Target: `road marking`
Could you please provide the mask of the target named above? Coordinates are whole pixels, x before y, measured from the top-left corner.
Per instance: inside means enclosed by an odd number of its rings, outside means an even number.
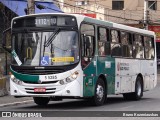
[[[121,109],[126,109],[132,107],[134,107],[134,105],[129,106],[120,108]]]
[[[5,107],[15,105],[21,104],[25,104],[31,102],[33,102],[33,100],[28,100],[26,101],[16,102],[3,104],[0,104],[0,107]]]

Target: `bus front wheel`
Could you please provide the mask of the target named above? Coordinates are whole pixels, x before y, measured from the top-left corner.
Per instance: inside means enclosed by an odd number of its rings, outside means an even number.
[[[40,106],[45,106],[49,103],[50,99],[47,97],[33,97],[35,103]]]
[[[103,81],[100,77],[97,81],[95,89],[94,95],[92,99],[93,106],[94,105],[99,106],[104,104],[106,97],[106,91],[105,87],[106,89],[104,81]]]
[[[136,80],[135,88],[135,92],[131,93],[124,93],[123,95],[124,99],[131,100],[140,100],[142,98],[143,94],[143,86],[142,79],[139,75]]]

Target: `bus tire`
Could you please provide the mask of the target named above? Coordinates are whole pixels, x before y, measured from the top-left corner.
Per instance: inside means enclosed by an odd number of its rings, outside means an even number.
[[[135,91],[133,94],[133,99],[136,100],[140,100],[142,98],[143,94],[143,86],[142,79],[139,75],[136,80]]]
[[[95,89],[94,95],[92,99],[92,104],[96,106],[98,106],[103,105],[106,99],[106,89],[105,84],[103,80],[104,79],[99,78],[97,81]]]
[[[142,98],[143,94],[143,86],[142,79],[139,75],[136,80],[135,88],[135,92],[131,93],[124,93],[123,95],[124,99],[129,100],[140,100]]]
[[[40,106],[45,106],[49,103],[50,99],[47,97],[33,97],[35,103]]]

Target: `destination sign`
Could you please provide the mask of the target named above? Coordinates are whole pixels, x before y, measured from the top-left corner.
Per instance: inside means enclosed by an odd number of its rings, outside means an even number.
[[[44,16],[40,15],[38,16],[28,16],[20,18],[14,19],[13,24],[13,28],[29,27],[45,27],[60,26],[77,26],[76,18],[72,16],[54,16],[48,15]]]
[[[35,21],[35,25],[38,26],[44,26],[42,25],[47,26],[47,25],[52,26],[57,25],[57,19],[55,18],[49,18],[51,19],[43,18],[36,18]]]

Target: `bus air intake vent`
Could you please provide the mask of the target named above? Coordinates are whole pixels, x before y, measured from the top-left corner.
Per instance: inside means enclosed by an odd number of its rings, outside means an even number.
[[[16,72],[24,74],[37,75],[41,75],[54,74],[65,72],[62,70],[16,70]]]
[[[57,82],[59,81],[44,81],[41,83],[34,82],[28,81],[23,81],[24,83],[31,84],[53,84]]]

